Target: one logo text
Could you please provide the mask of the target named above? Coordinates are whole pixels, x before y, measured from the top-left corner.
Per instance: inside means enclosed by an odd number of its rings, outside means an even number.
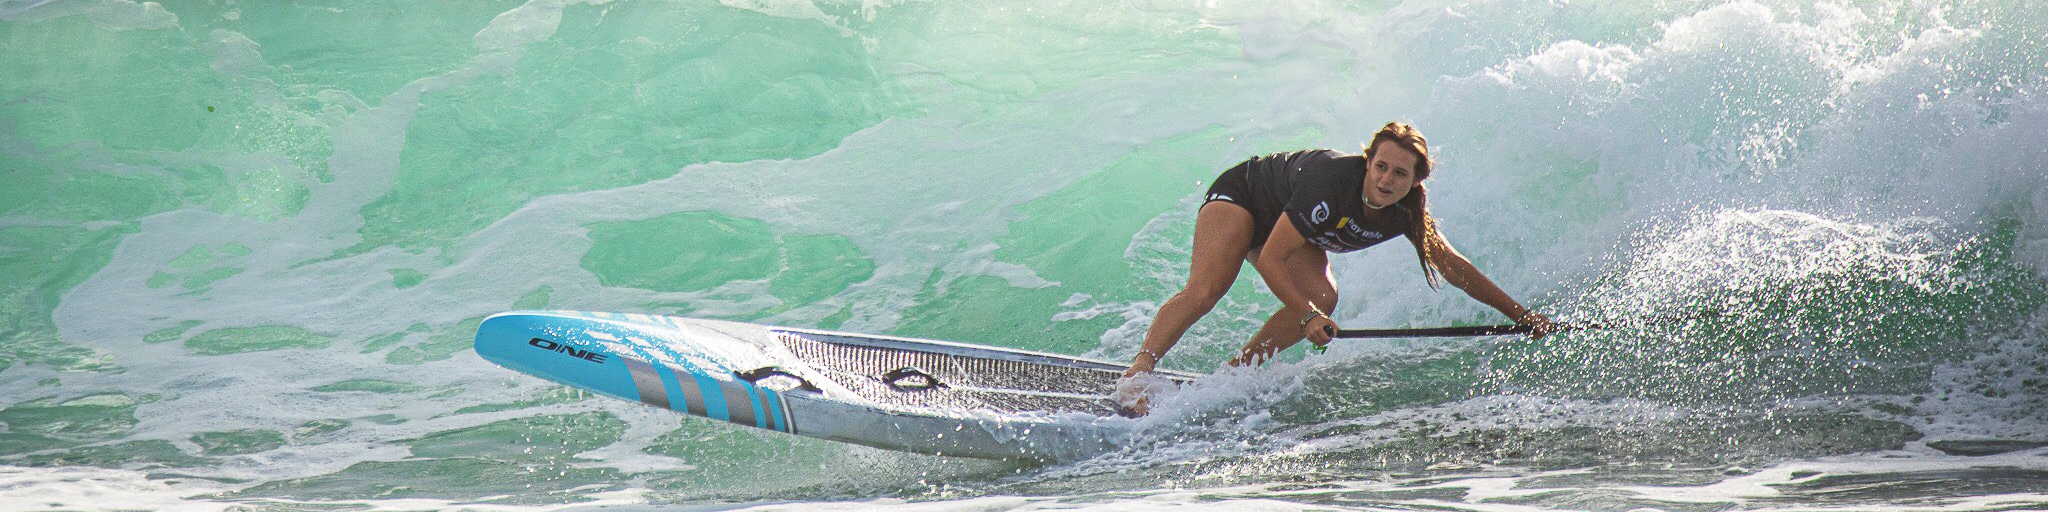
[[[531,346],[554,352],[565,354],[575,358],[595,363],[605,363],[607,356],[594,350],[580,350],[571,346],[540,338],[533,338],[528,342]]]

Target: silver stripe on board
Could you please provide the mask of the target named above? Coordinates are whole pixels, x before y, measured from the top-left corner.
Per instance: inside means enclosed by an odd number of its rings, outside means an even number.
[[[685,372],[677,372],[677,378],[680,392],[687,408],[686,412],[692,415],[708,417],[705,400],[700,381],[696,376]]]
[[[746,425],[760,426],[755,418],[753,403],[743,385],[721,385],[721,390],[726,400],[730,422]]]
[[[651,364],[634,358],[622,357],[628,369],[642,402],[656,407],[669,408],[669,400],[658,372]]]
[[[788,402],[785,396],[777,396],[777,402],[784,425],[785,429],[784,431],[793,434],[797,432],[794,422],[794,418],[790,415]]]

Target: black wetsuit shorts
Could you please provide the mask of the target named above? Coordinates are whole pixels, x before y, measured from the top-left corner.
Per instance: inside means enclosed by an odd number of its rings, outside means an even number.
[[[1249,182],[1250,167],[1260,165],[1261,156],[1243,162],[1219,175],[1207,192],[1203,206],[1210,202],[1221,201],[1238,205],[1252,214],[1253,236],[1251,247],[1256,248],[1263,247],[1277,221],[1280,210],[1279,206],[1272,201],[1260,199],[1255,193]]]

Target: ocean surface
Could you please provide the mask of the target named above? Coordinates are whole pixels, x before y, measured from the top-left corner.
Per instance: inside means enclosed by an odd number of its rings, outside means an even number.
[[[206,1],[0,0],[0,511],[1328,510],[1471,511],[2048,510],[2048,4],[2030,1],[1816,1],[500,0]],[[1297,347],[1259,370],[1220,375],[1145,419],[1123,449],[1083,459],[1021,464],[897,453],[737,427],[575,391],[485,363],[469,347],[480,319],[501,310],[545,308],[677,315],[969,342],[1122,360],[1132,357],[1155,308],[1185,280],[1195,208],[1216,173],[1252,155],[1319,146],[1349,151],[1391,119],[1418,125],[1440,159],[1429,194],[1446,237],[1510,294],[1564,322],[1680,314],[1686,321],[1548,336],[1340,341],[1318,356]],[[1334,315],[1347,329],[1504,323],[1504,318],[1454,289],[1429,290],[1404,242],[1332,259],[1343,298]],[[1212,372],[1279,306],[1250,271],[1164,361],[1168,368]]]

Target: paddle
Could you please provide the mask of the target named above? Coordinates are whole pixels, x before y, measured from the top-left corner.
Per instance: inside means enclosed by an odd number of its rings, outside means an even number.
[[[1499,325],[1388,329],[1341,329],[1336,331],[1332,338],[1381,338],[1404,337],[1455,337],[1527,334],[1532,331],[1532,326],[1517,324],[1503,324]],[[1715,312],[1704,312],[1688,315],[1667,315],[1643,317],[1606,322],[1556,323],[1550,334],[1580,330],[1609,328],[1626,326],[1667,324],[1716,316]],[[1327,346],[1319,346],[1314,348],[1323,349]]]
[[[1500,325],[1444,327],[1424,328],[1381,329],[1339,329],[1332,338],[1379,338],[1402,337],[1442,337],[1483,336],[1513,334],[1525,334],[1531,332],[1532,326],[1517,324],[1504,324]],[[1559,325],[1552,332],[1567,330],[1565,325]]]

